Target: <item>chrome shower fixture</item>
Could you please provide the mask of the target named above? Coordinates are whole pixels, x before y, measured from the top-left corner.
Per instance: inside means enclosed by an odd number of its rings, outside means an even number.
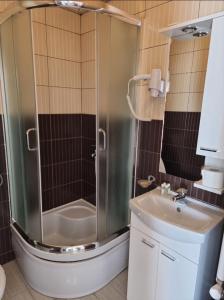
[[[141,20],[135,16],[128,13],[107,3],[108,2],[98,1],[90,1],[56,0],[36,0],[34,1],[28,0],[24,1],[19,2],[18,10],[10,12],[9,11],[2,22],[0,19],[0,23],[1,23],[9,17],[14,14],[25,9],[29,9],[41,7],[48,7],[53,6],[60,7],[77,11],[77,10],[92,11],[98,13],[102,13],[110,15],[115,17],[127,23],[137,26],[141,27]]]
[[[136,17],[129,14],[124,11],[117,8],[105,2],[101,1],[78,1],[58,0],[54,0],[55,4],[60,7],[65,7],[69,9],[81,9],[89,11],[93,11],[110,15],[112,15],[120,19],[129,23],[137,26],[141,26],[141,21],[137,18]]]
[[[208,32],[204,31],[200,31],[196,32],[192,35],[195,37],[203,37],[208,35]]]
[[[91,1],[87,1],[88,3],[85,2],[85,3],[81,1],[77,1],[59,0],[55,0],[56,5],[72,9],[72,8],[77,9],[81,9],[94,10],[94,11],[99,9],[99,5],[98,1],[92,1],[92,3],[89,3]],[[95,3],[97,2],[97,6]],[[101,7],[100,9],[102,9]]]
[[[71,7],[72,6],[80,8],[84,6],[84,3],[80,1],[57,1],[55,2],[59,5],[67,6]]]

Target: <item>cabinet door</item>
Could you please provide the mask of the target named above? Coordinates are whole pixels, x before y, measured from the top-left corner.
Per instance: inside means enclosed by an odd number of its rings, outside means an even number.
[[[203,99],[199,132],[198,139],[197,150],[197,154],[203,155],[205,156],[223,159],[224,157],[224,120],[223,116],[224,112],[223,98],[224,90],[223,78],[224,74],[224,60],[223,56],[224,50],[224,40],[219,38],[223,34],[224,22],[224,16],[219,18],[215,18],[213,21],[210,44],[206,77]]]
[[[171,250],[166,248],[167,247],[160,246],[159,257],[158,274],[158,278],[156,290],[156,300],[194,300],[195,287],[196,283],[197,271],[197,265],[195,264]]]
[[[131,227],[130,246],[129,264],[128,281],[128,300],[135,300],[139,299],[144,300],[155,300],[155,292],[157,272],[159,246],[159,244],[154,240]]]

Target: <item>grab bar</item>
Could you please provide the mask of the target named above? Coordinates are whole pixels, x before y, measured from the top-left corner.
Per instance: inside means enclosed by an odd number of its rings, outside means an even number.
[[[27,145],[28,151],[36,151],[37,149],[37,147],[31,147],[30,144],[30,133],[32,132],[36,132],[36,128],[31,128],[27,130],[26,133]]]
[[[105,130],[104,130],[101,128],[100,127],[98,131],[100,131],[98,132],[103,134],[103,148],[99,149],[105,151],[106,149],[107,144],[106,143],[106,134]]]

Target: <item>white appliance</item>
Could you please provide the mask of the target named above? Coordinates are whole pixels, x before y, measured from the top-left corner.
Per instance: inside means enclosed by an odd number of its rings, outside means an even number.
[[[210,295],[213,299],[218,300],[223,299],[224,295],[224,240],[223,238],[222,244],[219,261],[217,272],[216,281],[218,283],[211,287],[210,291]]]
[[[201,172],[202,176],[202,183],[203,185],[208,187],[220,189],[223,188],[224,184],[224,175],[223,171],[220,170],[216,168],[210,167],[204,167]]]
[[[166,94],[169,90],[169,81],[163,80],[161,78],[161,70],[159,69],[152,69],[151,74],[144,74],[136,75],[129,80],[128,83],[127,101],[131,112],[134,118],[141,121],[150,121],[153,119],[149,118],[143,117],[137,114],[134,109],[131,101],[130,92],[130,85],[132,81],[138,81],[142,80],[145,81],[149,81],[148,89],[150,93],[153,98],[165,97]]]

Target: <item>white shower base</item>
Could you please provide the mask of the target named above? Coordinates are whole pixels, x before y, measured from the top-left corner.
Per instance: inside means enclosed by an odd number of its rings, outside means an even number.
[[[43,213],[43,243],[58,246],[65,246],[63,245],[71,246],[83,244],[88,244],[96,241],[96,208],[85,200],[81,199],[65,205],[55,208]]]
[[[32,288],[45,295],[56,298],[78,298],[93,293],[107,284],[123,270],[127,267],[128,262],[129,232],[125,232],[116,238],[95,249],[87,251],[79,251],[76,253],[52,253],[43,251],[34,247],[27,243],[12,225],[12,241],[17,261],[26,280]],[[78,200],[70,204],[48,211],[43,214],[44,230],[44,243],[48,243],[56,245],[71,245],[83,243],[88,243],[96,240],[96,214],[95,207],[84,200]]]

